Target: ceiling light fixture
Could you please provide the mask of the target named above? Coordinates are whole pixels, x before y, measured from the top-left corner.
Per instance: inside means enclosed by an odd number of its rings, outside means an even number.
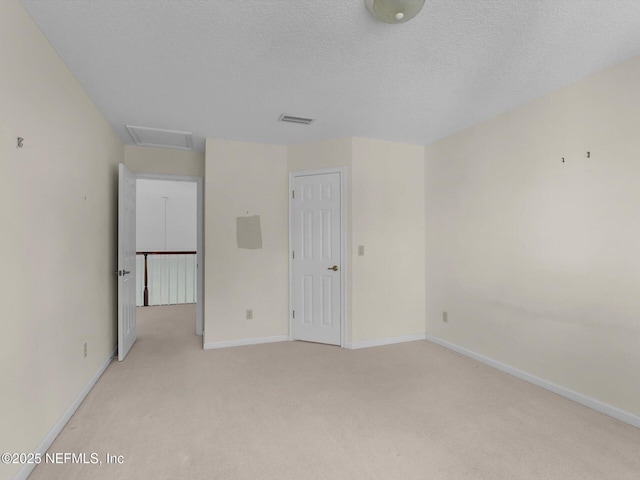
[[[425,0],[364,0],[369,11],[377,18],[387,23],[395,24],[400,23],[404,23],[415,17],[420,11],[424,5]]]

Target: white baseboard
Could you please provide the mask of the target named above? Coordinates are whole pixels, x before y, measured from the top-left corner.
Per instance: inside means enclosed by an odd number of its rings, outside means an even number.
[[[434,343],[495,368],[571,400],[604,414],[636,427],[640,429],[640,417],[624,411],[600,401],[571,390],[492,359],[459,346],[430,335],[426,335],[426,340]]]
[[[373,347],[394,344],[402,343],[421,340],[425,340],[425,335],[426,334],[422,333],[417,334],[393,337],[355,342],[349,343],[345,343],[344,347],[348,349],[357,349]]]
[[[218,342],[206,343],[204,345],[204,349],[213,349],[226,348],[230,347],[252,345],[268,343],[281,342],[290,340],[288,335],[280,335],[282,336],[260,337]]]
[[[72,403],[54,425],[33,452],[38,453],[44,456],[47,450],[59,434],[76,411],[82,402],[112,361],[117,351],[117,347],[104,362]],[[24,464],[20,470],[16,474],[12,480],[26,480],[36,466],[35,464]]]

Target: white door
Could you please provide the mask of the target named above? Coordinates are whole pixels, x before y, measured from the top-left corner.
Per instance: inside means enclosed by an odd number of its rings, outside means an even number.
[[[136,177],[121,163],[119,169],[118,218],[118,346],[118,360],[122,361],[125,357],[136,340],[136,285],[135,281],[136,259]]]
[[[294,252],[292,252],[294,339],[337,345],[341,344],[341,267],[341,194],[340,173],[294,176],[293,221],[292,231]]]

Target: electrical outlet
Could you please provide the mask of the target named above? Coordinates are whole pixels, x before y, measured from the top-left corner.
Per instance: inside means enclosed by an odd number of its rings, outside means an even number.
[[[246,319],[249,320],[253,319],[253,311],[252,309],[248,309],[247,311],[246,309]]]
[[[448,314],[445,310],[442,314],[442,321],[446,323],[448,323]]]
[[[88,357],[87,356],[88,350],[87,342],[84,342],[84,358]]]
[[[364,245],[359,245],[358,248],[358,256],[364,256]]]

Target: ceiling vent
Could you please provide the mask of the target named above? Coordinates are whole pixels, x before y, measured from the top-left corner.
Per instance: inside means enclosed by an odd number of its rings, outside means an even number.
[[[311,124],[315,120],[313,119],[283,114],[279,117],[278,121],[292,123],[307,125]]]
[[[175,131],[127,125],[126,127],[130,134],[136,145],[144,146],[170,148],[188,150],[192,150],[193,146],[192,141],[192,132]]]

